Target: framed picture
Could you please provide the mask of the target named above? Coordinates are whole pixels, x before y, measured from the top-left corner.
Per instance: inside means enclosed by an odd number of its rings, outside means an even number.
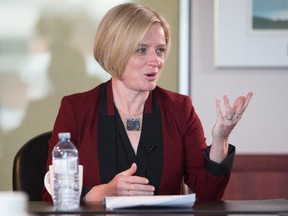
[[[288,67],[288,0],[215,0],[215,5],[214,9],[215,17],[214,29],[215,47],[215,52],[214,59],[216,67],[242,67],[246,68],[253,67],[271,67],[284,68]]]

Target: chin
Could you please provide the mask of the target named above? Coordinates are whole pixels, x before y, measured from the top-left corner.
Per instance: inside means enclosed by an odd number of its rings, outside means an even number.
[[[154,90],[156,88],[157,84],[154,84],[150,86],[150,88],[149,86],[147,90],[150,91]]]

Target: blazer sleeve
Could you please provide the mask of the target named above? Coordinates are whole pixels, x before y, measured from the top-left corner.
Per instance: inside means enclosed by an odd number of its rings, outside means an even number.
[[[71,104],[68,98],[69,97],[64,97],[61,102],[61,104],[54,126],[51,139],[49,141],[48,157],[46,167],[46,171],[48,171],[49,167],[52,163],[52,151],[55,145],[57,144],[58,140],[58,133],[63,132],[71,132],[71,134],[75,134],[76,132],[76,126],[75,115]],[[42,197],[44,201],[52,201],[52,199],[50,195],[44,187],[42,191]],[[71,141],[75,144],[77,143],[74,137],[71,137]]]
[[[214,162],[209,159],[209,155],[210,147],[207,146],[201,121],[196,113],[194,108],[192,104],[191,98],[187,96],[184,101],[185,106],[182,106],[182,114],[178,117],[182,116],[182,124],[179,122],[182,126],[181,132],[183,131],[182,135],[183,139],[185,152],[184,153],[185,157],[184,174],[184,181],[189,187],[196,195],[197,200],[220,200],[222,197],[229,180],[235,152],[235,147],[231,145],[229,147],[229,154],[227,158],[220,164]]]

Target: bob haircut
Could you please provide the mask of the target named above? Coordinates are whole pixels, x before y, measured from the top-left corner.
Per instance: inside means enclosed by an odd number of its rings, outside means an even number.
[[[137,50],[140,43],[144,36],[153,23],[159,23],[162,27],[164,31],[167,48],[165,55],[165,59],[169,52],[171,38],[170,26],[166,19],[157,12],[149,8],[132,3],[127,3],[125,4],[121,4],[111,9],[106,13],[101,22],[96,33],[94,44],[94,57],[105,70],[113,76],[121,79],[127,64],[128,60]]]

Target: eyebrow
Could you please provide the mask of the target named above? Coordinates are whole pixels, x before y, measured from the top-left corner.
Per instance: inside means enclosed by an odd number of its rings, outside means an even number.
[[[149,47],[149,44],[141,43],[140,42],[139,46]],[[165,44],[160,44],[156,46],[158,47],[166,47],[167,46],[166,42]]]

